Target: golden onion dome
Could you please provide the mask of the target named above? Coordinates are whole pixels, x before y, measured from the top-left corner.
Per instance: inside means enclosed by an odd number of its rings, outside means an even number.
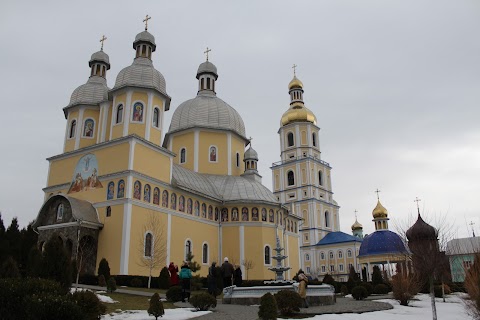
[[[388,216],[388,212],[386,208],[382,206],[382,205],[379,200],[378,200],[377,204],[373,211],[372,210],[372,214],[374,218],[385,218]]]
[[[354,230],[363,229],[363,228],[362,224],[359,223],[357,219],[356,219],[354,224],[351,227],[352,231]]]
[[[310,122],[316,125],[316,117],[312,111],[307,108],[300,102],[296,102],[284,113],[281,119],[281,125],[283,126],[293,122]]]
[[[293,88],[303,88],[303,84],[295,75],[292,80],[290,82],[288,86],[289,90]]]

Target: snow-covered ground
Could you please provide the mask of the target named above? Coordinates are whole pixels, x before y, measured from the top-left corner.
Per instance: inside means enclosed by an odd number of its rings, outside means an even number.
[[[97,291],[99,292],[95,292],[95,293],[100,301],[106,303],[116,303],[119,301],[116,301],[109,297],[104,295],[98,294],[101,293],[107,293],[104,291]],[[85,290],[91,291],[91,290],[80,288],[71,288],[71,290],[70,290],[72,293],[76,291],[87,291]]]
[[[432,319],[431,312],[430,297],[425,294],[420,294],[415,297],[419,300],[412,301],[408,307],[402,306],[396,301],[387,299],[377,301],[386,302],[392,304],[394,309],[382,311],[371,312],[360,314],[337,314],[319,315],[308,319],[325,320],[408,320],[418,319],[425,320]],[[436,299],[437,315],[439,320],[469,320],[472,318],[467,315],[462,298],[462,295],[455,295],[449,295],[444,304],[443,299]]]
[[[193,312],[194,309],[188,308],[180,308],[176,309],[166,309],[164,315],[158,319],[167,320],[178,320],[189,319],[201,316],[209,313],[212,311],[201,311]],[[151,320],[155,318],[148,315],[147,311],[143,310],[131,310],[126,312],[111,314],[113,315],[106,315],[102,316],[102,320]]]

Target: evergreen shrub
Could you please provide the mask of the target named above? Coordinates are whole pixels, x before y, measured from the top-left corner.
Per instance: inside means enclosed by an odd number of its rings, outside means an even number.
[[[274,297],[271,293],[268,292],[261,297],[259,310],[258,315],[260,319],[265,320],[276,320],[278,315],[278,310],[276,301]]]
[[[344,296],[348,295],[349,293],[348,287],[346,285],[342,285],[341,288],[341,294]]]
[[[369,295],[373,294],[374,288],[372,284],[367,282],[363,282],[359,285],[363,287],[367,290],[367,294]]]
[[[357,286],[352,289],[352,296],[357,300],[362,300],[369,296],[368,295],[367,289],[363,286]]]
[[[21,277],[20,272],[18,268],[17,262],[10,256],[5,259],[5,261],[1,264],[0,269],[0,278],[19,278]]]
[[[161,318],[165,313],[164,309],[163,304],[158,293],[154,293],[152,297],[150,298],[150,302],[148,310],[147,310],[149,315],[151,315],[155,317],[155,319],[158,319],[159,315]]]
[[[391,290],[390,289],[387,285],[383,284],[377,284],[374,288],[373,292],[376,294],[389,294],[387,293]]]
[[[217,302],[216,298],[209,294],[205,292],[203,292],[193,296],[189,299],[189,303],[198,311],[207,311],[211,308],[215,308],[217,304]]]
[[[167,290],[166,295],[167,300],[171,302],[177,302],[182,300],[182,291],[181,286],[173,286]]]
[[[108,261],[104,258],[102,258],[99,264],[98,271],[98,276],[103,275],[105,279],[110,279],[111,275]]]
[[[107,286],[105,278],[103,274],[102,274],[98,276],[98,285],[102,287],[106,287]]]
[[[323,282],[323,283],[327,284],[334,285],[335,281],[331,275],[327,273],[324,277]]]
[[[382,273],[379,267],[375,265],[373,268],[372,277],[372,283],[374,286],[378,284],[380,284],[384,282],[383,278]]]
[[[73,299],[80,308],[81,308],[86,320],[95,320],[100,319],[101,315],[105,314],[106,310],[106,306],[99,300],[96,294],[90,291],[77,291],[72,294]]]
[[[296,292],[288,290],[282,290],[277,293],[274,296],[276,300],[280,313],[285,316],[291,314],[295,312],[299,312],[303,301],[299,294]]]
[[[162,289],[168,289],[170,286],[170,275],[167,267],[163,267],[161,270],[159,277],[159,288]]]
[[[107,285],[107,291],[111,293],[115,291],[116,291],[117,288],[115,279],[114,277],[110,277],[108,280]]]
[[[130,286],[132,287],[136,287],[140,288],[143,287],[143,283],[142,279],[135,277],[137,278],[133,278],[130,282]]]
[[[19,309],[14,319],[35,319],[44,320],[50,319],[73,320],[82,320],[87,319],[84,311],[72,298],[71,294],[63,295],[41,294],[43,295],[35,295],[27,296],[24,301],[24,310],[21,311],[26,313],[24,317],[18,316]]]

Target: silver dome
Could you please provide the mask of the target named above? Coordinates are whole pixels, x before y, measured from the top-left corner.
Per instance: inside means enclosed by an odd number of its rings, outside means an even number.
[[[147,58],[139,58],[134,58],[134,62],[129,66],[121,70],[117,76],[113,90],[114,90],[129,86],[135,87],[155,89],[168,97],[166,90],[166,84],[165,79],[159,71],[155,69],[151,60]]]
[[[89,62],[89,66],[91,67],[94,61],[103,62],[107,64],[107,69],[110,69],[109,56],[103,51],[100,51],[93,53]]]
[[[153,35],[147,31],[144,31],[136,35],[135,40],[133,43],[133,48],[136,49],[136,45],[140,42],[148,42],[152,44],[153,46],[152,51],[155,51],[156,46],[155,41],[155,39]]]
[[[199,127],[232,131],[238,134],[245,139],[245,128],[243,120],[237,111],[225,102],[210,92],[201,92],[193,99],[188,100],[179,105],[173,114],[169,130],[169,134],[182,130],[195,127]]]
[[[250,147],[244,154],[244,159],[247,160],[257,160],[258,162],[258,155],[256,151],[250,146]]]
[[[212,63],[208,61],[201,63],[198,68],[196,78],[198,79],[200,74],[207,73],[211,73],[215,75],[215,79],[219,78],[218,77],[217,69],[215,65]]]
[[[76,88],[73,92],[71,96],[70,102],[67,108],[72,106],[81,104],[88,105],[97,105],[102,102],[108,100],[108,93],[109,89],[107,86],[105,78],[97,76],[91,76],[86,83]]]

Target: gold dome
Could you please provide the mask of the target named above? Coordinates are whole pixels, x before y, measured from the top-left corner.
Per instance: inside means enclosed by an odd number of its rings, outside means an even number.
[[[383,207],[379,200],[378,200],[377,204],[373,211],[372,212],[373,217],[376,218],[385,218],[388,216],[388,212],[386,208]]]
[[[363,229],[362,223],[361,225],[357,220],[358,219],[356,219],[354,224],[351,227],[352,231],[355,230],[359,229]]]
[[[283,126],[290,123],[295,122],[310,122],[316,125],[316,118],[313,112],[307,108],[300,102],[296,102],[284,113],[281,119],[281,125]]]
[[[292,80],[290,82],[288,86],[289,88],[289,90],[296,87],[299,88],[303,88],[303,84],[295,75]]]

